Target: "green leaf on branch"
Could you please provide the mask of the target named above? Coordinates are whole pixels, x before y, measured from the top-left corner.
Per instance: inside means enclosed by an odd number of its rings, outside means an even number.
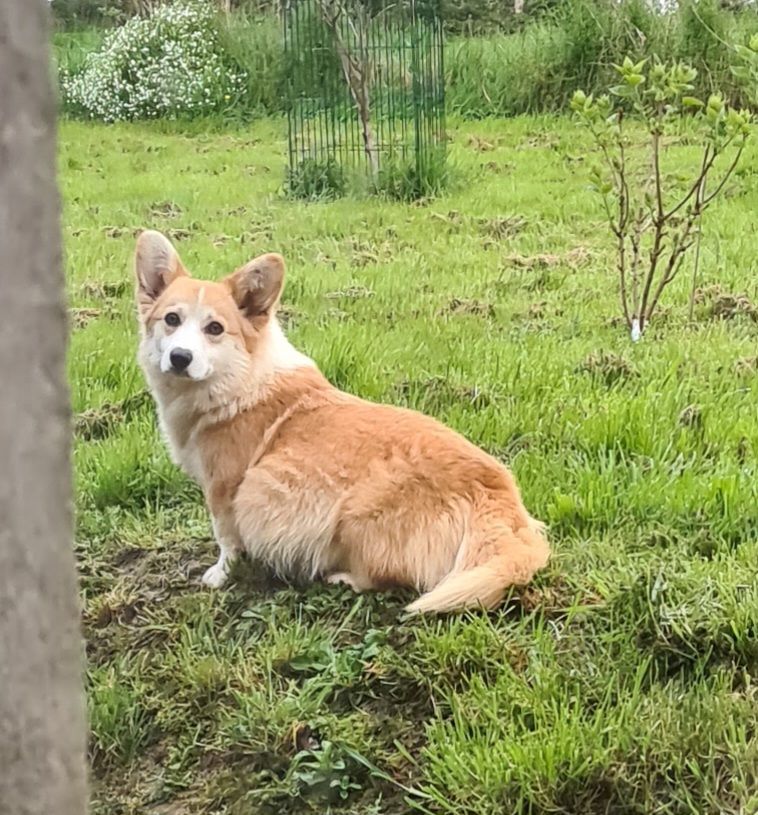
[[[631,98],[634,94],[634,89],[627,85],[616,85],[609,88],[610,92],[616,96],[624,98]]]

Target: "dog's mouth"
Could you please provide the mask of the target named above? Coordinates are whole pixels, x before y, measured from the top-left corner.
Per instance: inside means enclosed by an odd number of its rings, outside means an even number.
[[[173,381],[179,381],[185,383],[192,383],[201,384],[209,379],[211,375],[211,370],[203,371],[198,376],[198,372],[191,373],[188,369],[179,369],[171,366],[163,371],[163,375]]]

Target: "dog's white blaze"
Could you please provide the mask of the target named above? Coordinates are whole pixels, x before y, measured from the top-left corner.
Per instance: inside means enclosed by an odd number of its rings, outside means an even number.
[[[163,373],[168,373],[172,367],[170,359],[172,351],[181,349],[190,352],[192,356],[192,360],[186,371],[187,375],[194,380],[204,380],[213,372],[209,352],[209,343],[203,331],[203,325],[198,316],[193,315],[186,317],[182,324],[172,333],[161,338],[160,344],[161,358],[160,368]]]

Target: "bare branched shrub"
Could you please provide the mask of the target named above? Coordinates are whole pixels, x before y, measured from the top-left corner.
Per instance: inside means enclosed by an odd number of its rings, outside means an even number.
[[[718,94],[711,95],[707,102],[690,95],[697,72],[689,65],[637,62],[627,58],[617,69],[621,82],[600,98],[577,91],[570,105],[581,123],[588,128],[600,150],[603,165],[592,171],[592,187],[601,195],[610,230],[616,238],[619,287],[624,318],[635,341],[639,339],[651,319],[665,289],[681,271],[685,255],[699,235],[701,217],[724,188],[740,160],[751,129],[751,113],[730,108]],[[690,124],[694,134],[686,127],[689,142],[701,145],[701,156],[693,176],[684,183],[663,173],[664,135]],[[627,130],[625,112],[630,110],[643,124],[648,135],[646,155],[642,163]],[[693,291],[697,279],[693,274]]]

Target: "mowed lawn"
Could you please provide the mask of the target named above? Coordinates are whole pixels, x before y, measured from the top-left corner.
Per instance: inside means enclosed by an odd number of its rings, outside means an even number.
[[[62,123],[60,161],[72,333],[69,363],[74,410],[78,555],[87,650],[93,801],[95,814],[304,813],[499,815],[503,813],[755,813],[758,809],[758,471],[758,254],[758,148],[753,144],[725,196],[706,217],[694,325],[688,322],[689,264],[644,340],[633,346],[620,322],[611,240],[586,179],[593,156],[584,134],[569,120],[518,119],[452,124],[450,152],[455,182],[445,197],[415,205],[373,200],[299,204],[282,196],[286,146],[283,123],[263,121],[243,130],[205,134],[144,127]],[[293,341],[339,386],[365,397],[426,410],[509,464],[517,475],[528,508],[550,525],[555,557],[531,587],[513,592],[501,611],[408,621],[401,615],[408,593],[359,596],[332,586],[291,587],[273,581],[253,564],[241,563],[228,590],[213,593],[198,584],[216,552],[201,495],[168,460],[136,360],[131,254],[139,228],[155,227],[172,236],[187,266],[197,275],[219,279],[258,252],[279,250],[290,264],[281,316]],[[697,158],[686,139],[669,153],[673,175]]]

